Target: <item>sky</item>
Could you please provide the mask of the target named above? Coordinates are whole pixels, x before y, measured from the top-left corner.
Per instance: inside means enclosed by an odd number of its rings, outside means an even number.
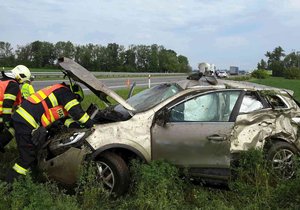
[[[55,43],[59,41],[70,41],[74,44],[86,44],[91,43],[105,46],[109,43],[116,43],[126,48],[130,45],[146,45],[157,44],[173,50],[179,55],[185,55],[193,69],[197,69],[199,63],[206,62],[215,65],[217,69],[227,69],[231,66],[238,66],[240,70],[250,71],[256,68],[258,62],[262,59],[267,59],[264,55],[267,51],[271,51],[280,45],[287,54],[293,51],[300,51],[300,0],[84,0],[0,0],[0,41],[9,42],[15,49],[17,45],[25,45],[37,40]]]

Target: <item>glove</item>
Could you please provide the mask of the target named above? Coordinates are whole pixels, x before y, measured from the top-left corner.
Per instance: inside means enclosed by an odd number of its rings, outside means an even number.
[[[94,126],[94,122],[90,119],[84,124],[85,128],[92,128]]]

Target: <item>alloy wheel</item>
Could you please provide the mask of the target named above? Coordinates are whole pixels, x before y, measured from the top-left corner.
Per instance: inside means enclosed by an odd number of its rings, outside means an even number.
[[[103,184],[105,188],[112,192],[115,184],[115,179],[114,174],[112,170],[106,163],[102,162],[97,162],[96,165],[98,171],[99,177]]]
[[[289,179],[293,177],[295,173],[294,152],[290,150],[281,148],[283,149],[278,150],[273,157],[272,162],[272,167],[274,171],[277,176],[283,179]]]

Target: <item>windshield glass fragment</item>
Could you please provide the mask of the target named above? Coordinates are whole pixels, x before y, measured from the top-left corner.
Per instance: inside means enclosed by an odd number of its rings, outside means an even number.
[[[149,89],[143,91],[133,96],[126,101],[131,105],[131,106],[135,108],[137,113],[148,110],[153,107],[165,100],[173,96],[179,92],[183,90],[180,86],[174,83],[172,84],[163,84],[155,86]],[[121,105],[119,105],[115,107],[115,111],[122,109],[123,109]]]

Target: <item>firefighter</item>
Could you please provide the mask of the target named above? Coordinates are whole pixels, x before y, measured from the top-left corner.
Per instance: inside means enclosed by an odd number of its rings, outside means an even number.
[[[30,80],[25,82],[24,83],[21,88],[21,93],[23,98],[26,99],[31,95],[35,93],[34,86],[33,88],[32,81],[34,80],[34,76],[31,76]]]
[[[80,103],[83,99],[83,92],[79,84],[67,85],[63,83],[50,86],[38,91],[23,101],[12,117],[16,131],[16,140],[19,153],[19,158],[7,175],[7,181],[11,182],[20,175],[26,175],[29,169],[34,167],[36,164],[36,154],[39,148],[45,143],[47,134],[46,130],[52,123],[69,115],[75,120],[81,123],[87,128],[93,127],[93,122],[85,111],[81,107]]]
[[[21,94],[19,85],[25,82],[30,80],[31,74],[30,70],[26,66],[22,65],[18,65],[13,69],[9,72],[2,71],[3,78],[0,79],[0,151],[4,153],[4,148],[13,138],[15,132],[12,123],[11,117],[13,110],[15,106],[20,104],[22,99],[21,98]]]

